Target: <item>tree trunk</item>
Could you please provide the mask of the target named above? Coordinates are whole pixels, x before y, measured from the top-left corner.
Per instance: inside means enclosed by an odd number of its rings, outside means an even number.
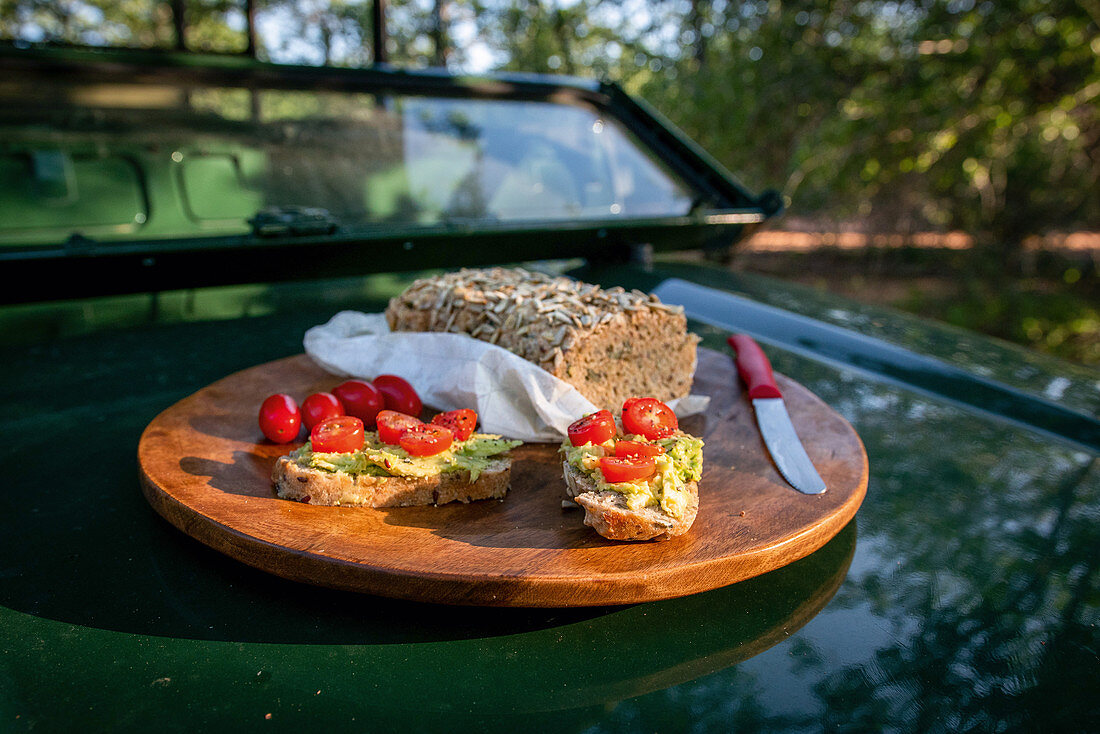
[[[437,67],[446,68],[452,51],[448,32],[449,18],[449,6],[446,0],[434,0],[429,35],[433,42],[433,65]]]
[[[572,36],[565,9],[559,9],[554,13],[553,20],[553,29],[561,51],[563,65],[562,70],[567,74],[572,75],[576,73],[576,68],[574,63],[572,43],[571,42]]]
[[[706,23],[709,7],[707,0],[692,0],[686,26],[693,32],[694,37],[692,51],[692,57],[695,61],[697,70],[702,70],[705,64],[708,47],[707,39],[703,32],[703,27]]]

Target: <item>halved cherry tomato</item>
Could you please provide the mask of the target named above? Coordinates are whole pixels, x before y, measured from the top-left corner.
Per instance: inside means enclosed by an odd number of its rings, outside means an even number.
[[[310,434],[310,440],[313,451],[321,453],[344,453],[356,451],[363,447],[365,440],[364,424],[359,418],[352,416],[336,416],[322,421],[313,427]]]
[[[454,435],[455,440],[460,441],[468,440],[475,430],[478,419],[476,411],[469,409],[458,409],[435,415],[430,422],[434,424],[441,425],[451,430]]]
[[[320,392],[309,395],[301,404],[302,423],[310,430],[325,419],[346,415],[343,405],[336,396],[328,392]]]
[[[604,409],[593,413],[589,414],[577,420],[568,427],[567,432],[573,446],[581,446],[587,443],[600,444],[615,436],[617,428],[614,418],[608,410]]]
[[[384,443],[392,445],[398,445],[400,437],[406,430],[423,424],[418,418],[406,414],[388,410],[381,410],[376,417],[376,421],[379,439]]]
[[[440,425],[422,423],[404,431],[398,440],[399,446],[411,455],[419,457],[436,455],[450,447],[454,440],[454,436],[450,429]]]
[[[276,443],[287,443],[296,439],[299,433],[301,422],[301,416],[298,404],[291,396],[281,393],[268,396],[261,405],[258,417],[259,426],[265,437]]]
[[[374,378],[371,384],[382,394],[385,404],[385,409],[404,413],[418,418],[422,409],[422,402],[414,388],[404,379],[396,375],[383,374]]]
[[[621,440],[616,442],[614,449],[614,455],[618,457],[627,457],[631,456],[648,457],[656,456],[664,453],[663,448],[656,444],[635,441]]]
[[[373,385],[361,380],[352,379],[342,383],[331,391],[342,405],[346,414],[358,418],[363,421],[366,427],[374,427],[377,413],[385,407],[383,397]]]
[[[604,456],[599,459],[599,465],[606,481],[610,483],[633,481],[640,479],[646,479],[655,473],[656,463],[654,457],[634,456],[621,457],[617,456]]]
[[[678,420],[673,411],[661,401],[651,398],[630,399],[624,403],[622,418],[623,427],[627,433],[640,435],[650,440],[654,440],[667,437],[675,433],[678,428]]]

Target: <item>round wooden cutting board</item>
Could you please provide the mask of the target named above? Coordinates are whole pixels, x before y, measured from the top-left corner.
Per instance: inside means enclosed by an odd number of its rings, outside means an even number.
[[[316,585],[420,601],[466,605],[556,607],[636,603],[686,595],[720,587],[779,568],[815,551],[840,531],[857,512],[868,483],[868,462],[862,443],[850,424],[800,384],[776,374],[797,430],[829,490],[821,495],[802,495],[783,481],[767,453],[729,356],[701,348],[693,392],[712,396],[707,414],[684,419],[681,428],[705,438],[699,514],[690,532],[671,541],[630,543],[605,540],[583,524],[583,510],[563,510],[564,487],[556,444],[527,444],[515,450],[511,488],[505,500],[423,507],[379,509],[313,506],[276,498],[269,478],[275,460],[299,444],[275,445],[264,439],[255,421],[259,404],[270,393],[285,392],[302,399],[311,392],[330,389],[341,381],[301,355],[254,367],[221,379],[163,411],[144,430],[138,449],[143,492],[154,509],[186,534],[240,561],[285,578]]]

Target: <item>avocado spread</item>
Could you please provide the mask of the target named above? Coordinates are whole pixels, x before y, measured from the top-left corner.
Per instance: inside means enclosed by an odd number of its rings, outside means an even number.
[[[300,466],[324,471],[383,476],[425,477],[448,472],[467,471],[474,482],[495,456],[522,444],[517,440],[508,440],[496,435],[475,433],[465,441],[456,441],[447,449],[436,455],[423,457],[412,456],[398,446],[382,443],[375,432],[367,432],[364,447],[358,451],[345,453],[327,453],[313,452],[309,441],[289,455]]]
[[[699,480],[702,473],[702,439],[679,432],[667,438],[646,442],[658,445],[663,449],[663,453],[655,457],[656,471],[647,479],[625,482],[611,483],[606,481],[598,463],[601,457],[614,454],[614,446],[619,437],[600,444],[589,443],[576,447],[566,438],[561,448],[565,461],[588,476],[600,491],[609,490],[623,493],[630,508],[636,511],[648,506],[658,506],[674,518],[682,517],[688,500],[685,484]],[[632,441],[647,441],[639,436],[630,436]]]

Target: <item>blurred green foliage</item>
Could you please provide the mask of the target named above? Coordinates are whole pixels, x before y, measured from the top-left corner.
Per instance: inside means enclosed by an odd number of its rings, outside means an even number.
[[[535,2],[479,14],[485,35],[501,48],[506,68],[608,75],[644,97],[754,187],[777,186],[791,199],[791,214],[872,231],[965,230],[985,245],[1014,256],[1027,234],[1100,227],[1100,4],[1049,0],[1000,3],[965,0],[798,2],[663,1],[640,5],[630,0],[583,1],[564,9]]]
[[[1011,3],[970,0],[844,0],[829,3],[806,0],[385,0],[389,61],[404,66],[445,65],[458,72],[477,64],[488,68],[609,78],[645,98],[755,189],[778,187],[790,198],[790,216],[870,231],[964,230],[1012,262],[1027,234],[1100,227],[1100,4],[1094,0],[1021,0]],[[173,47],[172,3],[152,0],[0,0],[0,38],[92,44]],[[254,0],[258,57],[279,62],[357,66],[371,61],[371,0]],[[246,0],[185,0],[186,48],[234,53],[247,47]]]
[[[959,272],[960,290],[952,304],[936,306],[918,297],[909,302],[938,317],[1090,362],[1097,359],[1096,263],[1073,264],[1040,283],[1029,279],[1026,237],[1054,232],[1100,229],[1100,5],[1097,0],[838,0],[385,0],[389,61],[397,66],[557,73],[611,79],[644,98],[754,189],[779,188],[791,202],[783,226],[898,233],[959,230],[969,233],[981,254]],[[0,38],[44,42],[172,48],[178,43],[171,2],[155,0],[0,0]],[[253,0],[256,54],[262,59],[285,63],[361,66],[372,60],[372,0]],[[184,47],[199,51],[240,52],[248,47],[246,0],[181,0],[185,11]]]
[[[1021,344],[1067,359],[1089,365],[1100,366],[1100,276],[1094,266],[1085,266],[1078,262],[1053,258],[1044,267],[1012,279],[999,278],[994,274],[997,264],[963,265],[966,277],[958,278],[947,298],[904,300],[893,304],[916,313]],[[981,278],[983,271],[990,274]]]
[[[803,251],[770,251],[744,250],[738,253],[732,265],[740,271],[754,272],[798,282],[862,302],[888,306],[1003,339],[1082,364],[1100,367],[1100,266],[1090,258],[1060,252],[1028,250],[1015,277],[1004,277],[1002,264],[995,254],[979,248],[956,250],[908,246],[853,249],[825,246]]]

